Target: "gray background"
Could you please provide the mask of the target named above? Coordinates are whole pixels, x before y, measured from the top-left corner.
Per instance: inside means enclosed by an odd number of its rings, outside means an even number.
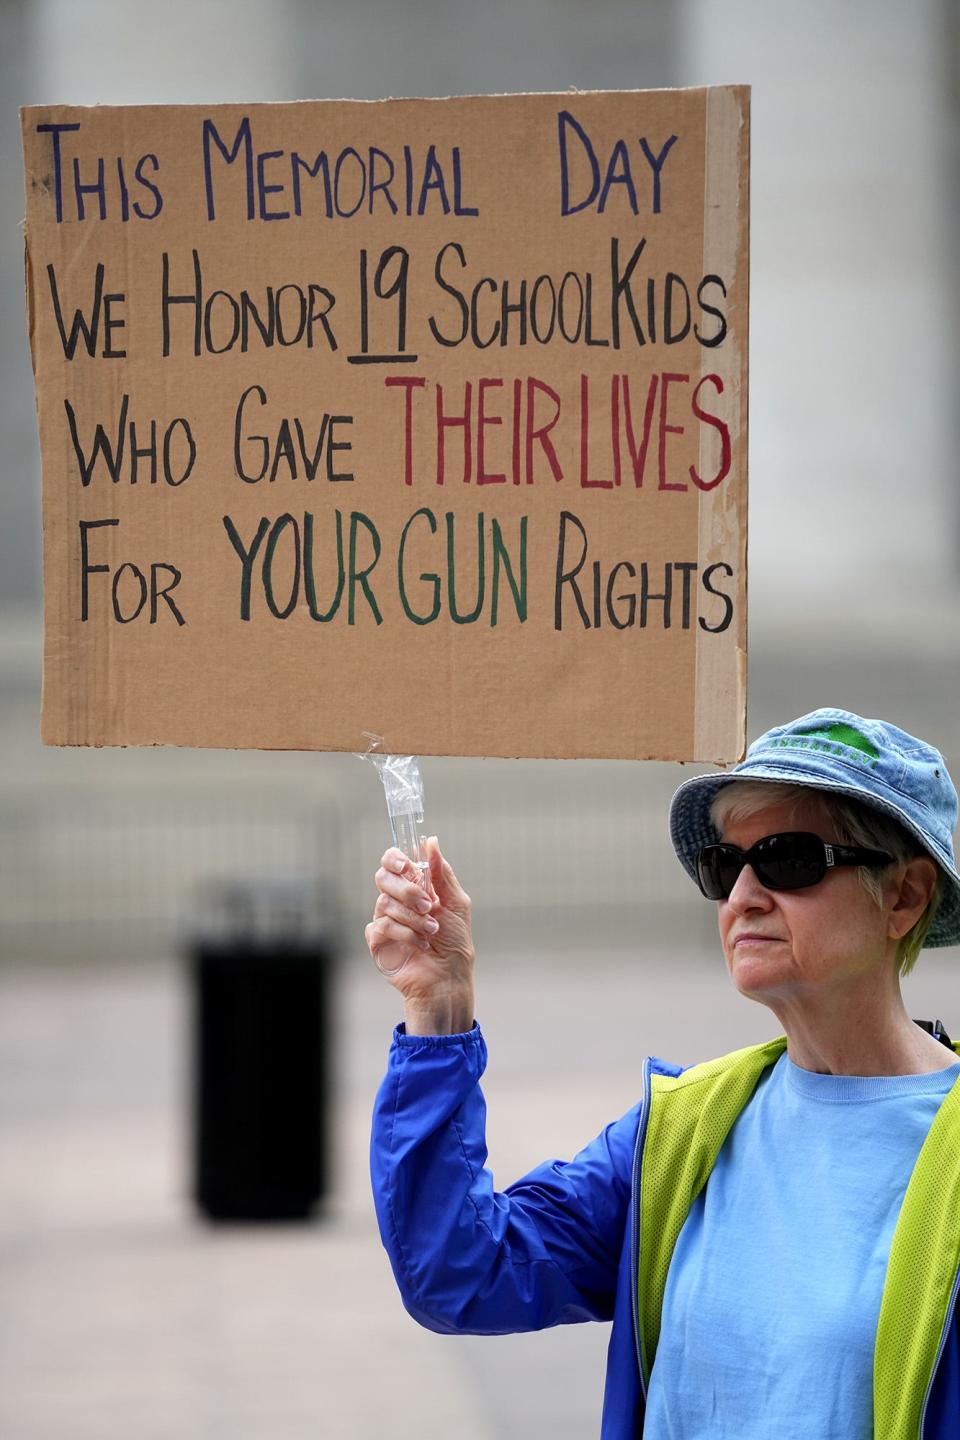
[[[261,100],[745,82],[752,84],[750,731],[826,703],[884,716],[935,741],[959,769],[960,531],[956,387],[960,37],[956,5],[929,1],[783,4],[746,0],[442,3],[174,0],[0,0],[0,1264],[0,1434],[15,1440],[340,1436],[577,1437],[596,1433],[606,1334],[600,1326],[494,1341],[440,1339],[420,1331],[402,1313],[375,1233],[365,1174],[366,1122],[396,1004],[364,955],[361,933],[386,822],[375,776],[350,757],[160,751],[44,751],[38,740],[40,627],[38,462],[29,354],[24,334],[18,104]],[[475,902],[481,959],[479,1011],[490,1042],[491,1161],[504,1184],[548,1153],[568,1154],[635,1099],[640,1056],[649,1049],[685,1062],[772,1033],[773,1021],[728,992],[709,913],[677,869],[664,832],[665,803],[684,771],[665,765],[427,760],[428,827],[441,835]],[[211,884],[311,886],[342,941],[336,992],[336,1184],[323,1220],[309,1227],[211,1229],[195,1220],[189,1196],[189,937],[209,911]],[[909,989],[912,1010],[960,1026],[960,982],[955,951],[925,956]]]

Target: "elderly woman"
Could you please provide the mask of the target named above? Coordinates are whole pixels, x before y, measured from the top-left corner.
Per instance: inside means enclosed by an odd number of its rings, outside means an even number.
[[[687,1069],[647,1059],[641,1101],[569,1162],[547,1162],[500,1194],[484,1166],[483,1040],[474,1021],[470,903],[434,840],[427,845],[433,894],[425,897],[401,851],[388,850],[376,878],[379,895],[366,938],[373,957],[404,998],[405,1023],[397,1030],[374,1118],[372,1171],[379,1224],[406,1307],[422,1324],[441,1332],[505,1333],[588,1319],[613,1320],[602,1425],[604,1440],[768,1440],[774,1436],[801,1440],[955,1440],[960,1434],[960,1062],[940,1028],[911,1021],[899,985],[922,947],[960,941],[960,883],[951,848],[958,801],[940,753],[890,724],[823,709],[761,736],[732,771],[690,779],[673,798],[670,831],[679,860],[717,910],[722,949],[736,990],[772,1009],[785,1036]]]

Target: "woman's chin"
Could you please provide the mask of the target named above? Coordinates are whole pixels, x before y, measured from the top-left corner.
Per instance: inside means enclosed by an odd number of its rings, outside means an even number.
[[[746,998],[763,1001],[766,996],[780,988],[787,978],[787,968],[781,955],[763,954],[751,950],[734,954],[729,970],[732,982],[737,991]]]

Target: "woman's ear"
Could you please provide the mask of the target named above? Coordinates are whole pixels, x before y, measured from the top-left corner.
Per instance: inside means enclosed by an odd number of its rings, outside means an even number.
[[[898,940],[909,932],[924,913],[934,892],[937,879],[937,868],[933,860],[925,856],[919,856],[907,862],[893,894],[888,921],[888,936]]]

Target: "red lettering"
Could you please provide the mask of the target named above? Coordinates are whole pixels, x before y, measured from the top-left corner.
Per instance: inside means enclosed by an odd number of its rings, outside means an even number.
[[[385,377],[385,387],[401,387],[405,390],[404,409],[404,438],[405,470],[404,483],[408,486],[412,485],[413,448],[412,443],[412,392],[415,387],[424,387],[426,383],[425,378],[408,376]]]
[[[462,427],[464,434],[464,448],[463,483],[470,483],[472,468],[471,419],[472,413],[472,387],[469,381],[464,384],[464,410],[462,415],[446,415],[443,408],[443,390],[441,384],[437,384],[436,410],[437,414],[437,460],[436,483],[441,486],[444,482],[445,468],[445,430],[451,427]]]
[[[613,374],[611,384],[611,439],[614,469],[614,485],[620,488],[621,482],[620,430],[619,407],[620,375]]]
[[[684,427],[667,424],[667,412],[669,397],[669,386],[673,383],[688,383],[689,375],[665,372],[661,378],[661,392],[659,416],[659,435],[658,462],[659,490],[686,491],[688,487],[685,482],[670,483],[666,479],[666,439],[668,433],[683,435]]]
[[[694,465],[690,465],[690,477],[701,491],[708,491],[720,484],[730,471],[732,454],[731,438],[728,425],[716,416],[702,409],[699,404],[699,396],[702,387],[709,381],[715,386],[718,394],[722,394],[725,388],[719,376],[711,373],[702,377],[695,388],[691,400],[691,406],[694,416],[699,420],[713,427],[719,432],[721,443],[720,468],[712,480],[706,481],[701,478]]]
[[[486,473],[484,469],[484,430],[487,425],[502,425],[502,416],[485,414],[485,394],[487,389],[502,387],[504,380],[497,378],[483,378],[478,381],[477,453],[477,485],[506,482],[506,473]]]
[[[659,377],[655,373],[649,380],[644,411],[642,437],[639,449],[637,448],[633,426],[628,376],[624,374],[622,378],[625,430],[633,471],[636,488],[642,487],[649,442],[651,433],[653,412],[658,388]]]
[[[561,403],[559,395],[547,384],[533,377],[527,378],[526,457],[526,484],[533,484],[533,441],[538,440],[550,465],[555,481],[559,482],[564,477],[553,445],[549,438],[549,433],[554,428],[560,415]],[[555,408],[553,416],[546,424],[539,426],[535,425],[535,394],[538,391],[548,395],[554,403]]]
[[[613,488],[613,480],[591,480],[588,475],[589,455],[589,381],[586,375],[582,373],[580,388],[580,482],[581,488]]]

